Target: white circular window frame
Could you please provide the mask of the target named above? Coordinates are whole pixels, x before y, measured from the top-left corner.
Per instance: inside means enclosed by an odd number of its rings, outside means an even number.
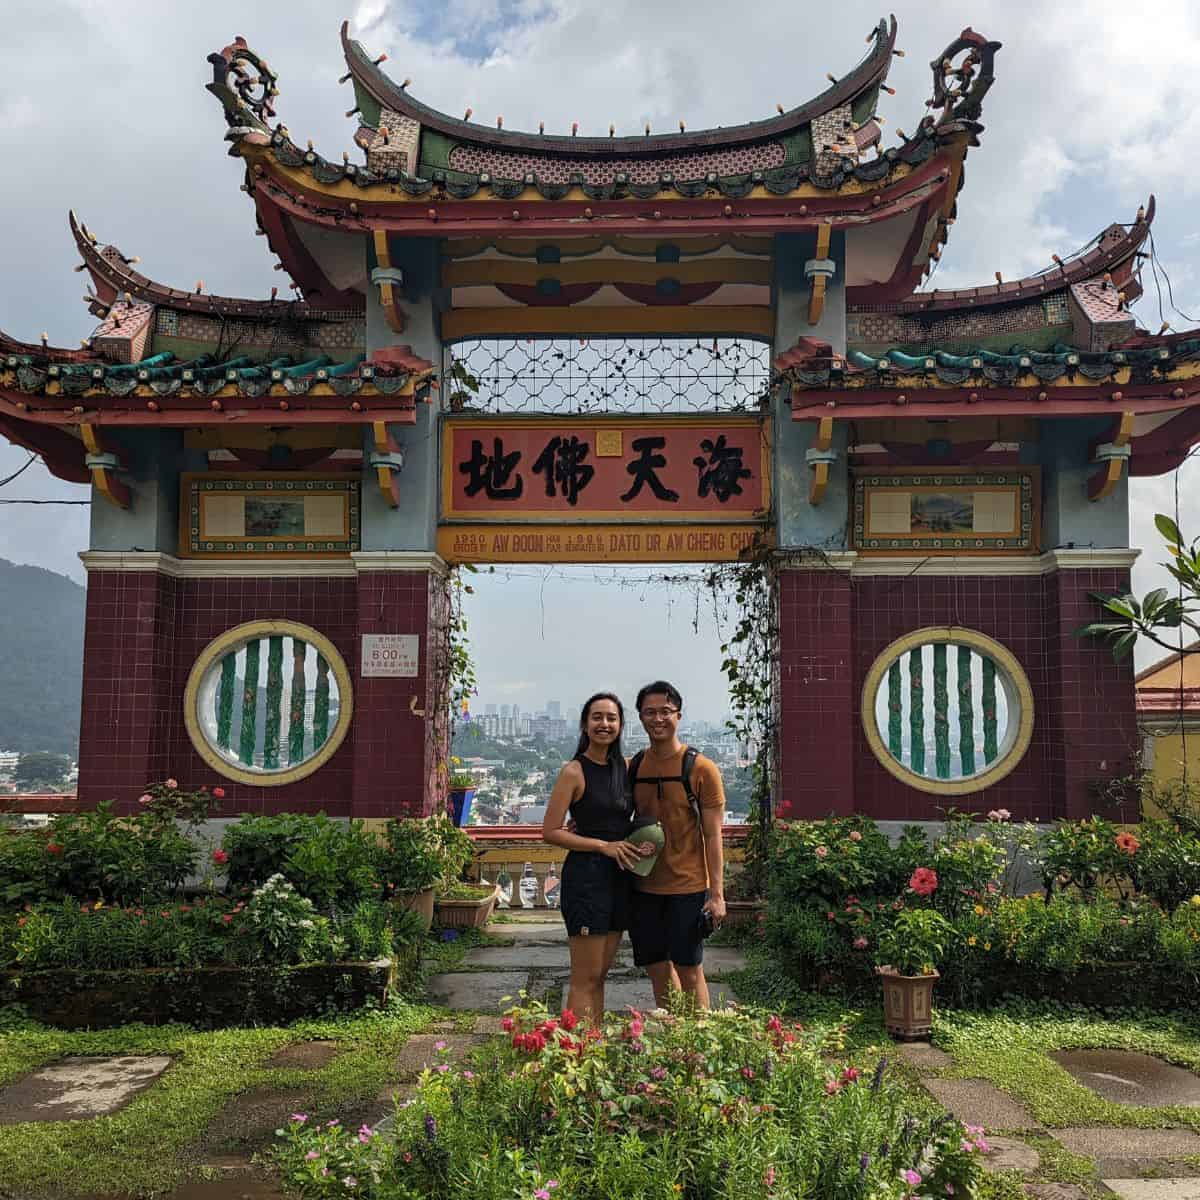
[[[879,763],[896,779],[918,790],[935,795],[962,795],[982,791],[1004,779],[1021,762],[1031,743],[1034,723],[1034,699],[1028,678],[1014,655],[997,641],[979,632],[959,627],[936,626],[920,629],[891,642],[874,660],[863,686],[861,716],[868,743]],[[891,665],[915,649],[939,643],[951,646],[966,646],[996,662],[998,681],[1004,692],[1010,717],[1003,739],[997,748],[997,759],[984,771],[959,780],[941,780],[918,774],[892,755],[878,726],[876,711],[877,696]]]
[[[274,787],[293,783],[310,775],[326,763],[340,747],[349,729],[353,713],[353,701],[350,674],[345,662],[330,640],[313,628],[297,622],[282,620],[257,620],[233,627],[209,643],[198,657],[189,674],[184,697],[184,719],[189,737],[195,750],[210,768],[231,781],[262,787]],[[302,762],[277,771],[250,771],[231,763],[212,746],[204,734],[198,709],[199,696],[205,675],[230,652],[235,652],[248,642],[267,636],[291,636],[312,645],[329,664],[338,688],[338,718],[326,741],[317,752]]]

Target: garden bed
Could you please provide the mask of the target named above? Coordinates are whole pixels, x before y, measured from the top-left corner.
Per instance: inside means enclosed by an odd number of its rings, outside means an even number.
[[[99,971],[59,970],[0,973],[0,1006],[18,1002],[35,1020],[62,1029],[109,1028],[133,1022],[155,1025],[179,1022],[206,1028],[230,1025],[279,1024],[332,1011],[351,1011],[371,1004],[382,1005],[400,982],[400,976],[411,977],[417,966],[409,954],[403,962],[385,959],[369,963],[342,963],[262,967],[226,966]]]

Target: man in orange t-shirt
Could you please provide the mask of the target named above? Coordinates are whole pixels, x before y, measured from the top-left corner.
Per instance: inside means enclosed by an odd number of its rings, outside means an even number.
[[[677,689],[665,681],[656,681],[639,690],[636,706],[651,743],[631,780],[638,819],[655,819],[663,828],[664,844],[654,867],[645,878],[636,878],[629,929],[636,965],[645,967],[653,985],[656,1004],[665,1007],[669,991],[674,987],[695,998],[698,1007],[708,1008],[709,996],[703,969],[703,912],[717,925],[725,917],[722,832],[725,799],[720,771],[709,758],[697,754],[689,782],[696,804],[690,800],[682,775],[686,746],[677,738],[683,699]]]

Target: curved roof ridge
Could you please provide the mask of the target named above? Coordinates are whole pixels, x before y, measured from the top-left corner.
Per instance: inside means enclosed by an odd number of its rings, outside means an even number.
[[[94,362],[102,357],[87,345],[81,348],[68,349],[49,345],[48,341],[29,343],[13,337],[0,329],[0,357],[13,356],[31,358],[35,360],[81,362]]]
[[[882,306],[856,305],[855,309],[866,310],[879,306],[890,311],[917,313],[969,305],[974,308],[1049,295],[1113,269],[1131,258],[1147,238],[1156,212],[1155,196],[1151,194],[1146,206],[1140,207],[1135,220],[1127,226],[1122,223],[1111,224],[1075,255],[1033,274],[1011,281],[958,289],[941,289],[925,292],[914,292],[911,297]]]
[[[873,31],[875,47],[858,65],[816,97],[775,117],[732,126],[669,134],[650,134],[615,137],[586,137],[508,131],[454,118],[411,97],[405,86],[396,84],[367,53],[360,42],[349,37],[349,21],[344,21],[340,33],[349,75],[383,106],[407,115],[422,125],[460,139],[502,148],[578,154],[621,155],[649,154],[757,141],[785,134],[850,101],[886,80],[898,31],[895,16],[888,21],[881,19]]]
[[[100,294],[99,299],[106,306],[122,291],[139,300],[160,306],[216,315],[250,318],[277,318],[284,315],[296,320],[316,320],[329,319],[330,306],[289,299],[260,300],[211,294],[201,291],[186,292],[157,282],[133,269],[132,264],[139,260],[126,256],[113,244],[100,247],[95,235],[70,211],[69,216],[70,227],[79,250]]]

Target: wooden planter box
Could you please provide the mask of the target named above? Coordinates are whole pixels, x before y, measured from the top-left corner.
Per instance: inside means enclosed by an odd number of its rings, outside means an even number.
[[[38,1022],[66,1029],[105,1028],[132,1022],[163,1024],[177,1021],[204,1027],[253,1024],[277,1024],[319,1014],[332,1007],[347,1011],[363,1007],[370,1000],[382,1005],[394,983],[398,963],[386,958],[375,962],[323,964],[279,967],[236,967],[154,968],[102,971],[80,970],[0,971],[0,1005],[19,1002]],[[402,969],[413,974],[414,964],[404,964]]]
[[[484,926],[494,911],[496,896],[494,890],[490,890],[485,894],[481,894],[478,899],[460,899],[438,898],[436,902],[437,919],[441,926],[455,928],[480,928]]]
[[[903,976],[890,966],[881,966],[876,969],[882,980],[884,996],[884,1021],[888,1033],[898,1040],[921,1040],[927,1038],[931,1029],[931,1000],[933,987],[940,976],[935,970],[932,975]]]
[[[759,916],[765,912],[766,904],[764,900],[756,899],[752,900],[727,900],[726,905],[726,915],[722,924],[728,926],[742,925],[757,922]]]
[[[416,892],[400,893],[392,899],[397,908],[415,912],[421,917],[423,924],[423,929],[426,933],[430,930],[433,921],[435,900],[434,889],[432,887]]]

